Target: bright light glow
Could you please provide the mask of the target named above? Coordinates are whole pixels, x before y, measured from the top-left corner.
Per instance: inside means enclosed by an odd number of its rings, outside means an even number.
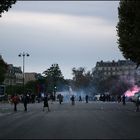
[[[131,88],[131,89],[126,91],[125,94],[125,96],[129,97],[134,96],[136,92],[140,91],[140,86],[139,88],[136,84],[135,86]]]

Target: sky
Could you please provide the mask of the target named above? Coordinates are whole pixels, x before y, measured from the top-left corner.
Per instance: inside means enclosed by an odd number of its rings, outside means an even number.
[[[122,54],[118,48],[117,39],[118,39],[117,35],[116,26],[118,22],[118,11],[119,1],[17,1],[8,12],[5,12],[0,19],[0,41],[1,39],[0,53],[5,61],[9,64],[13,64],[15,66],[21,66],[22,68],[23,62],[22,57],[18,57],[18,54],[25,52],[30,54],[30,57],[25,57],[25,72],[33,72],[42,73],[49,68],[52,64],[57,63],[59,66],[65,79],[72,79],[72,68],[75,67],[75,68],[84,67],[86,71],[91,70],[95,67],[97,61],[110,61],[114,60],[117,61],[125,58],[122,55]]]

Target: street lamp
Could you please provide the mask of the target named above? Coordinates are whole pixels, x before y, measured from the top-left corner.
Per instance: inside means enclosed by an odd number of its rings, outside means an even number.
[[[24,52],[22,53],[21,53],[17,56],[22,57],[23,57],[23,93],[24,95],[24,90],[25,78],[25,72],[24,74],[25,66],[25,56],[28,57],[29,57],[29,54]]]

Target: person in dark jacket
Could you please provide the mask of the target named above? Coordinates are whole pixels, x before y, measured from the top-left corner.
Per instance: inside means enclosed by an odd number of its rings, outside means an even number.
[[[24,96],[23,94],[23,101],[24,107],[24,111],[28,111],[27,110],[28,98],[26,93]]]
[[[48,109],[48,111],[50,111],[48,101],[48,96],[46,94],[44,97],[44,101],[43,112],[46,106]]]
[[[89,98],[87,94],[85,98],[86,99],[86,103],[88,103],[88,98]]]
[[[126,98],[124,94],[122,97],[123,106],[124,105],[126,104],[125,100]]]
[[[63,101],[63,95],[59,94],[58,97],[60,105]]]
[[[75,105],[75,99],[74,95],[72,95],[71,100],[72,101],[72,105]]]
[[[79,97],[79,101],[82,101],[82,99],[80,95]]]
[[[140,96],[138,96],[135,103],[136,105],[136,112],[140,112],[139,111],[140,99],[139,101],[140,97]]]

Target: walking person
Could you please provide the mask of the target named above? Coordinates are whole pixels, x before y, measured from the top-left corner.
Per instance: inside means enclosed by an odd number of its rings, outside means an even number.
[[[43,110],[43,112],[46,106],[48,109],[48,113],[50,111],[48,101],[48,96],[46,94],[44,97],[44,101]]]
[[[14,111],[17,111],[17,105],[19,102],[20,101],[18,95],[16,94],[12,97],[12,101],[14,104]]]
[[[139,101],[140,96],[138,96],[135,103],[136,105],[136,112],[140,112],[139,111],[140,99]]]
[[[50,95],[51,103],[52,104],[53,104],[54,98],[53,94]]]
[[[82,99],[80,95],[79,97],[79,101],[82,101]]]
[[[63,101],[63,95],[59,94],[59,103],[61,104]]]
[[[86,103],[88,103],[88,95],[86,95],[85,100],[86,98]]]
[[[75,105],[75,99],[74,95],[72,95],[71,100],[72,101],[72,105]]]
[[[27,110],[28,98],[26,93],[24,96],[23,94],[23,100],[22,98],[24,106],[24,111],[28,111]]]
[[[125,93],[122,97],[123,106],[124,105],[126,105],[125,98],[126,100]]]
[[[119,95],[118,94],[117,99],[118,103],[122,102],[121,101],[121,96]]]

